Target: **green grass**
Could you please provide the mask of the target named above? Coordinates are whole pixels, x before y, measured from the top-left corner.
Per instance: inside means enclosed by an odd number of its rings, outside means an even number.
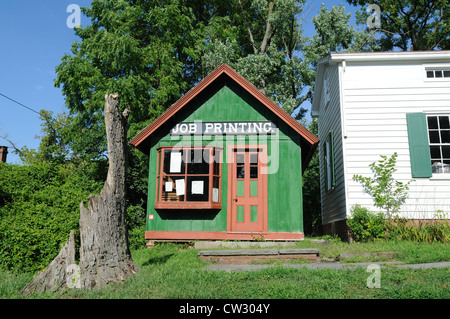
[[[209,263],[198,259],[196,250],[179,245],[165,244],[133,251],[133,259],[141,268],[138,274],[127,278],[124,282],[112,284],[101,289],[86,290],[74,289],[58,293],[35,294],[26,298],[104,299],[146,299],[150,298],[155,299],[258,299],[262,298],[273,299],[370,299],[389,298],[450,299],[450,269],[407,269],[381,268],[381,288],[366,288],[367,279],[370,274],[364,268],[352,270],[335,270],[329,269],[315,270],[286,268],[278,265],[259,271],[228,273],[201,270]],[[411,263],[450,260],[450,245],[437,243],[427,244],[408,242],[396,242],[382,241],[362,244],[356,243],[350,244],[332,241],[327,245],[310,242],[306,240],[297,244],[298,247],[319,248],[322,257],[335,257],[344,251],[399,251],[395,259]],[[0,270],[0,298],[25,298],[19,291],[32,279],[32,274],[15,274]]]

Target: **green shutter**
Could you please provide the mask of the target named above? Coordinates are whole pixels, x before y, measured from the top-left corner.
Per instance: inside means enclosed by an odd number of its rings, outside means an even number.
[[[428,136],[426,118],[426,113],[409,113],[411,114],[406,114],[408,133],[411,166],[412,178],[430,177],[432,176],[431,161],[430,150],[428,140]]]
[[[333,189],[335,186],[335,165],[334,146],[334,136],[333,131],[330,131],[329,134],[330,152],[331,162],[330,160],[331,166],[331,185]]]
[[[333,133],[334,132],[330,131],[325,142],[324,143],[324,157],[325,175],[325,190],[328,191],[332,190],[335,186],[335,179],[334,158],[334,152]],[[327,156],[329,156],[330,168],[330,176],[328,176],[328,160]],[[329,154],[327,154],[327,148],[326,146],[328,142],[329,148]],[[328,178],[330,178],[331,183],[330,184],[332,185],[328,185]]]

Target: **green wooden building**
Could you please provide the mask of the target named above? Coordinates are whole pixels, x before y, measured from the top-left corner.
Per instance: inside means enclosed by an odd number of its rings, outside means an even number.
[[[130,143],[149,156],[149,173],[146,239],[155,240],[250,240],[258,238],[273,240],[298,240],[303,238],[302,193],[302,175],[318,143],[318,139],[257,89],[227,65],[223,64],[199,83],[133,139]]]

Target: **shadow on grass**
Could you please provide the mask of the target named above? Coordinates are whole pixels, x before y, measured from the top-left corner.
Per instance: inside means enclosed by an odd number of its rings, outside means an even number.
[[[161,254],[157,256],[154,256],[150,258],[145,262],[142,265],[142,266],[157,265],[163,264],[167,262],[171,257],[175,255],[175,253],[164,253],[166,254]]]

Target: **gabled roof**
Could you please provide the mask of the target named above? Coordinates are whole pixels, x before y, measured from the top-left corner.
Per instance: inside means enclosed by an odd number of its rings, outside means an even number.
[[[226,64],[222,64],[183,96],[161,115],[136,136],[131,140],[130,144],[136,147],[144,153],[149,154],[150,145],[149,140],[150,136],[167,121],[185,107],[192,100],[223,74],[227,75],[231,79],[239,85],[271,111],[279,118],[300,135],[305,144],[309,146],[307,150],[302,150],[307,153],[305,166],[309,161],[319,141],[317,137],[311,133],[291,116],[262,93],[254,86]]]

